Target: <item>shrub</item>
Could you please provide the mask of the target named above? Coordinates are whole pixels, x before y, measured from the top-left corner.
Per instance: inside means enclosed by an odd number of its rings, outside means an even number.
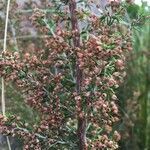
[[[130,37],[131,35],[129,30],[124,36],[118,29],[120,25],[119,21],[120,17],[124,15],[124,10],[119,2],[112,1],[107,7],[111,8],[111,11],[107,10],[104,16],[97,16],[90,11],[90,6],[94,2],[88,2],[71,0],[65,3],[60,1],[50,3],[50,15],[48,16],[41,10],[36,9],[31,19],[32,23],[43,33],[48,33],[49,37],[43,39],[44,47],[36,51],[30,51],[26,53],[20,53],[16,52],[12,53],[8,51],[2,53],[0,60],[0,74],[5,80],[7,84],[12,84],[21,91],[24,96],[26,104],[37,111],[39,116],[39,122],[30,127],[23,119],[14,115],[5,117],[0,115],[0,130],[2,134],[20,137],[23,141],[24,145],[24,149],[32,149],[36,150],[45,149],[78,149],[82,150],[91,149],[118,149],[117,142],[121,139],[120,135],[115,129],[114,124],[119,121],[119,113],[117,105],[118,98],[115,93],[119,85],[123,81],[123,77],[126,75],[124,71],[125,65],[125,54],[132,49]]]

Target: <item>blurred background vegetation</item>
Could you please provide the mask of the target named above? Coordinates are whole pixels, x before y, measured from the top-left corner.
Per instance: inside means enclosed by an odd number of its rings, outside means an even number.
[[[150,11],[150,7],[147,6],[147,3],[143,3],[140,7],[136,5],[130,5],[128,8],[128,13],[129,17],[133,20],[139,16],[137,15],[143,15],[147,16],[144,24],[140,24],[136,27],[134,28],[132,37],[133,41],[133,52],[128,56],[127,69],[127,75],[125,79],[125,81],[121,88],[119,88],[119,92],[118,93],[120,101],[120,109],[122,113],[123,119],[122,117],[122,122],[120,128],[122,135],[122,140],[120,143],[120,149],[123,150],[150,150],[150,24],[149,19]]]
[[[134,26],[132,37],[133,43],[133,51],[129,54],[127,64],[127,75],[124,84],[119,89],[118,94],[120,101],[120,111],[122,114],[121,123],[119,129],[122,135],[122,139],[120,142],[120,150],[150,150],[150,22],[147,20],[150,20],[150,8],[147,4],[143,2],[141,6],[131,4],[127,6],[127,15],[126,17],[127,23],[132,22],[137,24],[137,26]],[[38,35],[36,30],[30,23],[29,18],[31,15],[34,7],[45,9],[48,1],[44,1],[40,0],[35,1],[29,0],[30,1],[22,0],[13,0],[13,4],[10,11],[14,12],[10,14],[10,19],[8,37],[8,49],[15,50],[21,50],[22,52],[40,48],[41,44],[40,43],[43,35]],[[23,95],[19,94],[18,89],[16,89],[10,85],[7,85],[6,93],[7,109],[7,114],[17,114],[23,118],[31,124],[34,122],[38,121],[38,118],[35,111],[33,113],[32,109],[28,108],[23,100]],[[2,49],[3,41],[4,27],[4,23],[6,4],[1,0],[0,1],[0,49]],[[0,136],[0,150],[3,150],[2,145],[5,145],[7,143],[1,143],[6,139]],[[22,149],[16,144],[13,148],[18,147],[18,150]],[[139,23],[134,21],[140,19]],[[10,143],[14,144],[13,139]],[[125,31],[125,28],[121,29]],[[16,11],[11,11],[16,9]],[[142,16],[147,16],[146,18]]]

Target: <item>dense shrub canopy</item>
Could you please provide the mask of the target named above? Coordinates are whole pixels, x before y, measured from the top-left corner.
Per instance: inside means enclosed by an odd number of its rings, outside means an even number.
[[[33,126],[29,126],[22,118],[15,116],[4,116],[0,115],[0,130],[2,134],[17,136],[23,138],[24,149],[60,149],[79,149],[83,150],[90,149],[118,149],[117,143],[120,139],[120,134],[113,127],[115,123],[119,121],[119,113],[117,105],[118,101],[116,94],[116,90],[126,74],[124,71],[126,58],[125,54],[132,49],[130,37],[131,35],[130,30],[126,30],[124,35],[120,30],[120,18],[124,16],[125,11],[120,3],[113,1],[107,4],[103,14],[97,15],[92,11],[91,6],[101,9],[99,5],[95,6],[92,1],[90,2],[70,0],[65,2],[59,1],[49,3],[49,15],[39,9],[35,10],[30,20],[40,33],[44,33],[49,36],[43,39],[43,47],[35,50],[29,50],[24,53],[6,51],[1,54],[0,61],[0,75],[5,79],[6,83],[11,84],[23,93],[26,104],[38,112],[39,119]]]

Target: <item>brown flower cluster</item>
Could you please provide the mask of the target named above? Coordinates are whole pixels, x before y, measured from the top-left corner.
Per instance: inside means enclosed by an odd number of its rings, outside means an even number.
[[[0,115],[0,124],[1,128],[0,132],[7,135],[16,135],[23,138],[24,144],[24,149],[28,150],[37,149],[37,150],[51,148],[60,149],[68,149],[75,148],[84,150],[89,149],[95,150],[98,149],[118,149],[118,144],[117,143],[121,138],[119,133],[113,129],[113,125],[118,122],[120,117],[117,103],[118,99],[116,95],[116,90],[122,82],[125,75],[125,54],[131,50],[130,33],[124,36],[118,31],[118,26],[116,22],[110,26],[105,22],[101,21],[101,18],[94,15],[86,16],[88,22],[86,39],[82,37],[82,31],[79,31],[78,20],[83,21],[82,18],[78,19],[76,4],[75,0],[70,0],[68,8],[71,12],[66,11],[64,12],[62,8],[49,16],[51,21],[47,22],[45,15],[38,9],[31,18],[34,25],[42,32],[49,33],[49,37],[43,40],[45,47],[36,51],[29,52],[21,54],[17,52],[12,53],[7,51],[8,52],[3,53],[0,59],[0,74],[5,80],[8,83],[12,82],[25,96],[25,102],[39,113],[40,122],[35,124],[32,129],[15,117],[8,117],[7,119]],[[116,5],[116,9],[120,6]]]

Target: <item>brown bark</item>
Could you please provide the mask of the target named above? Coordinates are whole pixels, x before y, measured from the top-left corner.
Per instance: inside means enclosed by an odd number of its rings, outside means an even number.
[[[70,0],[69,3],[69,7],[71,16],[71,20],[72,30],[75,31],[75,35],[73,39],[73,43],[74,47],[80,47],[80,36],[79,31],[78,20],[76,16],[76,6],[77,8],[76,0]],[[78,141],[79,150],[84,150],[88,149],[86,147],[86,119],[85,117],[81,115],[81,117],[79,114],[78,119],[78,125],[77,134],[79,142]],[[82,71],[80,70],[78,61],[77,60],[76,69],[76,90],[79,95],[81,93],[82,77]],[[80,102],[79,102],[81,107],[82,107],[82,100],[80,100]],[[81,109],[82,111],[82,108],[80,108]]]
[[[79,144],[78,142],[79,146],[79,149],[82,150],[87,150],[86,134],[86,118],[78,118],[78,124],[77,135],[79,139]]]

